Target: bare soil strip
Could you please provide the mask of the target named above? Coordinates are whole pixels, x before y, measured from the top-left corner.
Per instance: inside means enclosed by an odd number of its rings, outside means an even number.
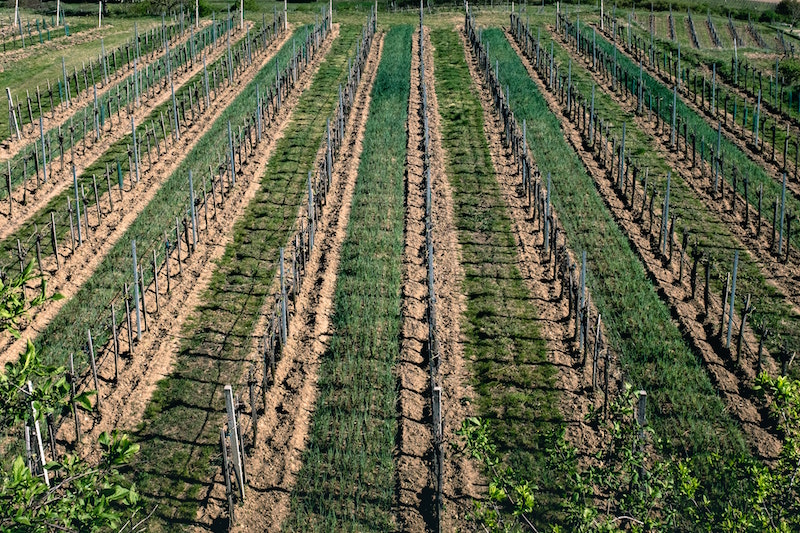
[[[51,114],[46,112],[42,115],[44,131],[47,131],[64,124],[79,111],[94,100],[94,90],[85,90],[76,98],[70,97],[70,105],[67,109],[59,105]],[[14,157],[19,151],[30,143],[39,138],[38,118],[35,118],[33,124],[20,125],[21,140],[11,137],[5,140],[0,146],[0,159],[9,159]],[[98,87],[97,92],[98,99],[115,88],[120,81],[133,72],[133,62],[130,62],[109,77],[109,83],[102,87]],[[163,50],[156,48],[137,62],[137,69],[142,70],[163,56]],[[174,49],[181,46],[191,38],[191,32],[187,30],[185,35],[169,44]],[[240,32],[237,25],[233,30],[237,40],[245,36],[247,32]],[[228,49],[223,46],[217,44],[215,55]],[[180,67],[180,71],[187,72],[189,64]],[[201,28],[209,25],[210,21],[203,21]],[[161,87],[159,93],[170,93]],[[162,102],[165,98],[165,95],[159,95]],[[111,144],[104,141],[100,145]],[[208,47],[203,51],[208,54]],[[196,57],[195,64],[199,63]],[[192,72],[196,73],[197,67]],[[74,42],[68,45],[73,46]],[[213,44],[210,48],[215,48]]]
[[[125,208],[119,208],[97,221],[96,214],[89,211],[90,223],[97,223],[88,239],[48,281],[51,289],[64,295],[64,300],[45,302],[28,324],[22,339],[14,341],[10,338],[0,346],[0,364],[15,359],[24,348],[24,338],[32,338],[42,332],[63,306],[91,276],[102,260],[159,190],[160,186],[179,166],[183,159],[210,128],[214,122],[225,110],[226,105],[218,105],[202,120],[197,120],[181,137],[180,141],[171,145],[170,153],[164,156],[150,169],[141,174],[141,183],[125,195]],[[230,102],[239,94],[291,36],[291,30],[278,41],[273,43],[260,61],[252,65],[246,73],[242,74],[237,84],[221,89],[218,102]],[[55,258],[51,255],[43,264],[45,271],[55,268]]]
[[[763,458],[775,458],[780,450],[779,441],[766,429],[769,425],[756,405],[750,398],[748,380],[740,375],[741,368],[731,369],[733,363],[722,358],[715,349],[717,343],[714,326],[701,318],[705,313],[700,303],[686,296],[684,284],[678,281],[677,273],[663,267],[661,260],[656,254],[649,235],[635,220],[631,212],[615,192],[614,185],[589,152],[584,149],[580,133],[568,119],[555,98],[547,89],[528,60],[522,53],[510,34],[506,31],[506,37],[552,110],[561,120],[565,135],[594,179],[595,183],[609,210],[628,237],[663,300],[669,305],[685,337],[704,362],[710,377],[733,416],[739,421],[751,447],[757,455]],[[713,295],[710,316],[720,316],[722,303]],[[748,343],[757,344],[751,333],[747,335]]]
[[[106,132],[99,142],[89,141],[87,148],[79,153],[79,143],[76,139],[74,158],[68,158],[66,151],[63,165],[57,160],[52,161],[51,172],[48,182],[41,184],[34,192],[28,192],[28,199],[26,204],[15,203],[13,209],[13,219],[8,220],[9,207],[7,202],[0,202],[0,219],[7,220],[0,230],[0,239],[4,239],[24,225],[31,216],[37,212],[72,183],[72,163],[78,176],[105,152],[109,146],[131,132],[130,121],[132,117],[137,125],[149,116],[152,110],[166,102],[171,96],[171,91],[161,88],[153,98],[147,100],[146,104],[134,109],[133,113],[129,115],[126,111],[117,116],[117,124],[111,130]],[[177,88],[181,86],[202,70],[203,66],[201,62],[197,62],[193,69],[174,73],[174,83]],[[219,91],[223,99],[215,99],[213,105],[215,116],[225,108],[226,93],[231,87],[226,87]],[[212,63],[227,52],[227,48],[220,46],[207,57],[208,64]],[[279,41],[271,43],[268,59],[291,35],[291,28]],[[211,123],[201,116],[189,129],[190,134],[195,127]],[[173,154],[178,149],[183,149],[183,144],[171,145]],[[237,42],[247,36],[244,32],[237,36]],[[147,154],[141,153],[142,163],[147,159]],[[153,146],[151,153],[156,155],[158,148]],[[243,88],[247,83],[237,83],[238,87]],[[92,139],[93,133],[89,132],[86,139]],[[258,68],[267,63],[262,61]],[[248,76],[253,76],[254,70]],[[171,136],[169,142],[173,142]],[[15,191],[17,198],[19,194]]]
[[[470,52],[466,37],[461,33],[473,81],[478,86],[484,117],[484,127],[501,192],[510,214],[518,252],[518,267],[536,302],[540,320],[540,330],[547,342],[549,358],[558,369],[557,379],[559,410],[563,417],[566,431],[565,438],[584,456],[594,453],[606,441],[598,430],[584,422],[591,406],[600,407],[603,402],[602,390],[592,391],[592,367],[590,358],[581,359],[574,338],[575,320],[570,317],[568,299],[561,298],[563,279],[554,275],[552,261],[541,249],[542,232],[532,218],[511,149],[503,140],[504,130],[502,119],[494,110],[490,90],[483,83],[476,59]],[[610,389],[614,392],[622,380],[620,366],[612,355],[609,376]],[[559,235],[567,247],[571,262],[580,265],[580,260],[570,248],[565,236]],[[598,317],[598,312],[589,296],[591,316]],[[553,216],[557,224],[558,217],[554,211]]]
[[[362,149],[362,144],[371,98],[371,92],[383,49],[383,35],[376,38],[363,72],[361,84],[355,96],[355,104],[346,125],[346,136],[339,159],[343,163],[335,168],[326,206],[315,230],[316,245],[306,266],[306,273],[293,307],[287,341],[277,365],[273,383],[267,392],[264,413],[259,417],[257,429],[258,439],[248,458],[248,494],[242,506],[236,508],[236,524],[233,531],[278,531],[290,511],[290,495],[300,468],[317,396],[316,383],[321,358],[327,348],[332,331],[330,323],[334,307],[333,299],[340,260],[341,246],[345,238]],[[206,505],[199,510],[194,531],[213,531],[218,519],[227,514],[224,481],[221,470],[216,472],[210,493],[202,496]],[[256,345],[259,334],[252,338],[251,359],[257,359]],[[263,313],[255,332],[263,331]],[[320,151],[317,156],[318,161],[324,152]]]
[[[419,66],[419,29],[412,36],[405,191],[404,246],[402,263],[400,351],[395,371],[398,385],[398,424],[397,447],[395,451],[396,479],[396,499],[398,523],[403,531],[433,531],[435,480],[432,475],[433,465],[430,402],[431,394],[429,372],[427,309],[428,294],[426,256],[425,215],[424,138]]]

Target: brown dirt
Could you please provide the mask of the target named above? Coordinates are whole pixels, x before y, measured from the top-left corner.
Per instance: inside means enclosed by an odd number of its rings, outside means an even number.
[[[404,247],[402,266],[400,353],[395,370],[398,386],[398,444],[395,453],[397,483],[396,490],[398,524],[403,531],[425,531],[430,529],[425,520],[432,520],[433,508],[432,499],[435,493],[435,481],[432,477],[430,407],[429,367],[426,347],[428,340],[426,313],[427,295],[427,282],[425,233],[424,158],[421,122],[421,97],[419,67],[419,29],[412,35],[409,105],[405,192]]]
[[[483,84],[476,60],[470,53],[466,37],[462,32],[461,39],[467,53],[473,83],[478,85],[483,109],[484,125],[498,182],[511,218],[518,251],[517,265],[535,301],[540,320],[540,328],[547,345],[548,357],[558,370],[556,387],[559,391],[559,411],[564,418],[566,430],[565,438],[578,449],[584,458],[603,446],[603,436],[584,421],[591,406],[600,407],[604,401],[600,388],[593,392],[591,388],[592,374],[591,357],[584,362],[573,339],[575,320],[570,318],[568,299],[560,297],[562,289],[562,279],[553,275],[552,261],[541,248],[542,232],[533,219],[520,183],[518,167],[510,147],[503,142],[504,130],[501,117],[495,112],[489,88]],[[620,365],[612,363],[609,372],[610,395],[612,399],[621,381]],[[579,264],[576,254],[571,250],[564,234],[560,231],[559,238],[567,247],[572,262]],[[591,316],[596,317],[598,313],[591,299],[591,291],[587,290]],[[553,215],[558,225],[558,218],[554,209]],[[616,359],[612,354],[608,354],[613,363]]]
[[[169,375],[182,339],[181,334],[185,322],[202,302],[202,296],[212,277],[216,262],[222,255],[233,237],[231,230],[261,186],[261,178],[277,143],[290,123],[293,111],[303,90],[309,86],[317,69],[338,32],[336,25],[333,34],[298,80],[297,89],[285,101],[276,120],[266,127],[258,153],[244,161],[237,176],[237,183],[242,186],[229,191],[224,204],[206,227],[201,227],[201,238],[193,255],[182,258],[184,273],[182,278],[174,274],[172,293],[167,294],[164,286],[160,288],[161,308],[158,313],[148,315],[147,322],[149,328],[135,348],[135,356],[122,359],[119,383],[113,383],[113,361],[98,363],[98,373],[105,384],[114,384],[104,391],[99,417],[83,413],[81,421],[85,439],[81,453],[92,454],[91,445],[100,433],[118,427],[132,428],[137,425],[159,381]],[[68,423],[64,423],[58,436],[69,443],[74,440],[74,428]],[[151,311],[154,306],[154,295],[151,289],[148,293]],[[174,266],[177,260],[174,251],[171,260]],[[198,216],[199,221],[205,218]]]
[[[43,126],[46,131],[64,124],[81,109],[94,100],[94,90],[85,90],[76,98],[70,98],[70,107],[66,108],[59,105],[52,111],[43,113]],[[14,137],[4,140],[0,146],[0,159],[9,159],[13,157],[22,149],[39,138],[38,118],[31,124],[20,125],[22,140],[18,140]],[[103,85],[102,81],[97,84],[97,94],[99,98],[112,90],[117,83],[133,72],[133,64],[132,62],[109,76],[109,84]],[[163,56],[162,49],[156,49],[141,58],[137,65],[137,69],[143,69]],[[170,43],[170,47],[178,47],[188,41],[191,36],[188,31],[184,36]],[[185,73],[188,68],[188,64],[178,68],[176,73]],[[67,49],[75,44],[71,42],[60,49]],[[58,89],[54,86],[54,102],[55,104]],[[237,40],[245,37],[246,31],[237,36]],[[202,23],[202,27],[208,26],[210,22],[206,21]],[[102,78],[102,73],[94,73]],[[238,27],[233,29],[238,34]],[[32,98],[35,98],[35,93],[31,93]],[[25,105],[22,113],[26,113]],[[41,90],[46,91],[46,86]],[[1,63],[4,58],[0,58]]]
[[[738,420],[753,451],[761,458],[774,459],[780,451],[779,440],[764,428],[769,426],[756,405],[750,400],[748,379],[742,379],[739,374],[743,369],[727,357],[722,356],[714,349],[718,342],[713,324],[703,321],[704,311],[700,302],[687,297],[688,288],[686,282],[679,282],[675,270],[677,261],[673,263],[672,268],[664,268],[655,244],[649,232],[636,222],[629,208],[615,192],[613,180],[609,179],[605,171],[584,147],[579,131],[568,119],[555,97],[548,91],[528,60],[521,52],[510,34],[506,31],[506,36],[553,112],[560,117],[565,136],[571,144],[594,180],[597,188],[611,213],[641,260],[660,296],[670,307],[680,326],[682,333],[705,364],[708,374],[734,418]],[[720,316],[722,306],[718,298],[711,296],[710,317]],[[751,332],[747,332],[746,339],[751,344],[755,341]]]
[[[46,302],[39,307],[35,316],[25,327],[23,338],[19,340],[5,339],[0,345],[0,364],[9,361],[17,357],[24,347],[24,338],[32,338],[41,333],[70,297],[76,294],[83,284],[100,264],[102,260],[158,191],[161,185],[178,167],[182,160],[222,113],[226,106],[219,105],[211,108],[210,114],[195,122],[181,137],[179,142],[171,144],[169,153],[140,174],[140,183],[124,195],[124,203],[115,196],[115,206],[122,206],[98,220],[96,210],[89,209],[88,214],[92,228],[87,242],[72,255],[65,259],[60,270],[55,271],[55,257],[51,256],[43,261],[44,271],[54,273],[47,279],[51,289],[65,295],[63,300]],[[231,102],[255,76],[259,69],[266,65],[291,34],[287,33],[279,42],[273,43],[261,60],[253,65],[239,78],[239,82],[220,91],[218,102]],[[100,202],[101,207],[105,204],[106,196],[102,195]],[[67,242],[61,242],[60,246],[67,246]]]
[[[464,338],[461,332],[461,321],[466,308],[466,300],[463,290],[464,273],[461,249],[455,223],[455,208],[451,186],[446,173],[446,157],[443,149],[438,100],[435,89],[435,77],[434,48],[430,40],[429,29],[425,28],[424,59],[429,111],[430,158],[432,187],[432,205],[434,260],[437,297],[435,306],[438,323],[440,357],[439,378],[442,389],[444,443],[460,442],[456,432],[466,418],[477,414],[473,404],[476,396],[470,384],[471,374],[464,356]],[[443,477],[444,513],[441,526],[444,531],[454,531],[462,527],[472,509],[472,503],[486,491],[486,481],[481,474],[479,465],[466,455],[453,453],[446,446]]]
[[[342,243],[345,239],[355,187],[372,89],[383,47],[383,36],[376,35],[373,46],[363,72],[362,82],[356,93],[354,107],[346,125],[346,135],[338,161],[342,163],[335,167],[327,202],[315,231],[315,247],[306,266],[306,273],[294,304],[289,327],[290,334],[277,365],[273,383],[267,392],[264,411],[258,422],[258,439],[248,458],[249,493],[243,504],[237,508],[235,531],[277,531],[290,511],[290,495],[302,464],[301,459],[310,429],[317,395],[316,385],[322,356],[327,348],[332,334],[331,320],[334,308],[334,297]],[[221,471],[216,473],[211,492],[203,497],[208,504],[199,511],[194,531],[209,531],[216,518],[226,515],[224,480]],[[266,314],[272,310],[269,303],[254,331],[263,331]],[[255,334],[251,359],[257,359]],[[320,150],[317,160],[325,153]]]
[[[71,151],[65,152],[63,166],[59,159],[54,160],[48,175],[48,183],[42,184],[33,191],[28,191],[28,198],[25,204],[15,201],[13,208],[13,220],[8,221],[9,209],[7,201],[0,202],[0,220],[4,219],[9,222],[0,227],[0,239],[3,239],[23,226],[29,218],[40,210],[72,183],[72,163],[76,168],[76,173],[80,174],[106,151],[109,146],[130,132],[130,120],[132,116],[137,125],[149,116],[152,111],[171,97],[171,92],[160,85],[153,98],[142,97],[142,101],[148,102],[135,109],[133,113],[129,115],[126,110],[116,117],[116,123],[110,119],[108,128],[99,142],[92,141],[93,133],[87,133],[87,147],[84,151],[81,144],[76,139],[74,157],[70,157]],[[191,70],[182,68],[174,73],[175,85],[177,89],[202,70],[202,62],[198,62]],[[226,52],[226,48],[220,46],[208,56],[208,61],[213,62]],[[201,99],[201,116],[194,122],[200,122],[206,109]],[[22,194],[18,189],[14,191],[14,196],[18,201]],[[141,163],[147,160],[147,154],[142,150]],[[280,42],[285,42],[291,34],[287,32]],[[220,99],[216,98],[212,101],[217,103],[212,107],[219,107]],[[154,146],[151,152],[157,159],[157,150]],[[237,35],[237,42],[247,35]],[[172,140],[171,135],[168,142]]]
[[[426,351],[429,340],[427,320],[428,295],[425,226],[425,185],[423,111],[419,51],[419,29],[412,36],[411,88],[408,115],[408,140],[406,169],[401,337],[400,342],[400,359],[396,369],[398,384],[398,447],[395,452],[397,482],[395,511],[402,531],[435,531],[435,489],[430,399],[430,354]],[[450,349],[458,350],[458,357],[464,357],[458,321],[464,308],[463,296],[458,291],[459,285],[447,287],[438,286],[437,292],[451,300],[455,306],[446,311],[452,316],[440,317],[439,337],[442,365],[441,382],[445,414],[445,442],[455,438],[454,432],[462,420],[473,413],[466,411],[460,401],[471,402],[473,395],[467,384],[468,375],[450,376],[445,373],[444,359],[453,360]],[[446,180],[435,98],[432,46],[426,29],[425,34],[425,84],[431,106],[429,128],[431,139],[431,177],[434,187]],[[459,516],[468,511],[470,498],[450,502],[452,495],[471,491],[476,498],[481,492],[469,488],[480,480],[476,469],[456,455],[456,466],[466,467],[461,478],[454,476],[450,462],[446,459],[443,480],[444,505],[451,515]],[[445,221],[441,232],[438,219],[434,221],[436,235],[442,234],[443,244],[451,252],[445,264],[434,263],[437,281],[462,281],[463,275],[458,255],[457,238],[451,219]],[[431,197],[438,205],[434,215],[452,206],[452,198],[441,198],[438,189]],[[441,276],[442,270],[448,270],[456,276]],[[446,319],[455,329],[443,327]],[[437,312],[443,307],[440,300]],[[448,361],[450,366],[459,361]]]

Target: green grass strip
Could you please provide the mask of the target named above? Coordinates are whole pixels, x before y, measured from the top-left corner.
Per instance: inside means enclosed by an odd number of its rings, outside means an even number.
[[[480,414],[491,423],[497,440],[498,450],[507,455],[509,462],[543,488],[550,485],[549,475],[543,468],[543,438],[557,428],[561,420],[554,388],[556,370],[547,358],[547,348],[538,324],[538,313],[531,294],[517,266],[518,256],[510,218],[497,181],[484,131],[483,113],[480,101],[470,82],[470,75],[461,41],[453,29],[438,29],[431,32],[434,55],[437,93],[448,178],[453,188],[456,228],[462,249],[465,278],[463,286],[467,305],[462,324],[465,340],[465,356],[470,361]]]
[[[757,206],[758,187],[763,184],[764,218],[768,225],[770,207],[775,198],[781,196],[781,184],[758,164],[750,159],[739,147],[733,144],[724,133],[721,138],[721,149],[724,154],[724,178],[732,186],[732,164],[737,167],[740,175],[747,175],[750,181],[748,201],[753,209]],[[700,116],[685,104],[681,95],[677,101],[677,113],[688,126],[690,132],[694,131],[698,138],[698,145],[701,138],[704,138],[707,145],[713,145],[716,149],[717,135],[717,128],[712,127]],[[665,102],[671,102],[674,92],[644,70],[643,81],[645,86],[655,97],[663,98]],[[629,79],[638,79],[640,69],[626,54],[618,52],[617,58],[620,68],[628,71]],[[786,209],[792,213],[800,214],[800,199],[787,190],[786,199]],[[613,55],[613,45],[598,33],[596,37],[597,45],[608,53]],[[795,231],[790,237],[793,247],[800,247],[800,232]],[[669,105],[663,105],[662,113],[668,124],[671,120]],[[744,196],[743,183],[739,183],[739,193]],[[587,33],[591,39],[591,31]]]
[[[279,257],[279,249],[288,239],[295,222],[299,206],[305,201],[305,184],[324,134],[326,121],[336,105],[338,84],[346,77],[347,58],[360,34],[360,25],[342,25],[339,36],[294,110],[293,119],[271,157],[259,191],[233,229],[233,239],[215,268],[209,287],[184,329],[181,346],[171,375],[160,383],[145,413],[144,421],[135,436],[142,446],[135,468],[141,490],[159,504],[158,517],[149,526],[150,531],[173,530],[178,526],[192,523],[199,503],[198,496],[219,471],[218,438],[225,407],[222,386],[238,383],[244,369],[256,320],[269,292]]]
[[[721,295],[726,276],[733,268],[733,250],[741,246],[726,224],[700,200],[683,178],[663,159],[663,150],[651,135],[642,132],[636,124],[634,113],[624,109],[607,94],[608,87],[597,85],[595,92],[595,111],[606,120],[614,118],[611,129],[619,141],[622,137],[622,125],[626,123],[626,152],[641,169],[649,169],[648,187],[656,185],[659,191],[658,202],[663,202],[667,173],[672,170],[670,197],[670,208],[678,217],[676,225],[676,242],[681,242],[684,234],[688,232],[693,238],[698,238],[698,246],[705,251],[712,264],[712,292]],[[786,332],[793,337],[800,337],[800,321],[787,298],[765,280],[760,263],[744,250],[740,255],[737,279],[737,295],[736,308],[740,313],[746,295],[750,294],[755,308],[751,320],[752,324],[764,324],[772,331]],[[572,83],[588,103],[591,99],[593,80],[588,70],[578,61],[572,61]],[[556,39],[554,52],[558,62],[563,66],[568,64],[570,55]],[[777,336],[769,336],[765,344],[769,350],[779,350],[782,339]],[[549,51],[550,45],[550,34],[546,31],[541,33]],[[639,177],[640,184],[644,177],[642,173]],[[757,347],[750,346],[754,353]]]
[[[319,372],[319,398],[314,413],[309,443],[291,500],[291,514],[284,526],[283,531],[392,531],[396,529],[392,512],[395,483],[393,456],[397,430],[395,365],[399,356],[404,206],[404,169],[407,141],[406,124],[410,89],[411,39],[414,27],[405,25],[392,27],[385,38],[383,52],[374,86],[346,240],[342,246],[341,261],[334,299],[333,335]]]
[[[210,129],[186,156],[181,164],[164,183],[154,197],[103,260],[94,273],[35,341],[46,361],[63,365],[71,353],[76,353],[76,363],[85,367],[86,359],[81,353],[85,349],[87,328],[92,328],[96,347],[106,345],[110,328],[110,315],[109,302],[125,283],[133,284],[131,245],[132,238],[137,240],[137,249],[140,254],[153,246],[163,247],[163,233],[170,230],[174,236],[175,217],[183,217],[189,199],[188,170],[193,170],[195,189],[201,189],[203,178],[207,179],[209,165],[217,166],[217,149],[226,149],[228,120],[235,126],[254,109],[257,83],[263,87],[275,79],[275,61],[270,61],[247,87],[232,101]],[[277,52],[278,61],[284,66],[292,53],[291,39]],[[300,28],[295,34],[298,39],[304,39],[304,29]],[[152,273],[145,269],[146,275],[151,277]],[[118,306],[118,317],[121,312]]]
[[[620,359],[628,380],[649,393],[648,417],[657,434],[666,440],[669,450],[688,455],[718,451],[743,452],[746,448],[741,432],[725,410],[700,361],[685,343],[666,306],[660,299],[625,236],[613,219],[595,188],[593,180],[563,136],[559,120],[551,111],[501,30],[491,29],[483,31],[484,40],[488,41],[493,58],[499,60],[501,83],[515,88],[511,93],[511,105],[519,120],[527,119],[529,146],[542,172],[551,172],[553,179],[553,201],[574,250],[587,250],[588,262],[588,281],[595,302],[603,318],[611,345]]]

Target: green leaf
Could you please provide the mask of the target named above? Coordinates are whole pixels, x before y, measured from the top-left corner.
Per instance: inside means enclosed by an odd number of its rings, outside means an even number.
[[[88,411],[92,411],[92,406],[90,400],[92,396],[96,395],[96,391],[92,390],[88,390],[75,396],[75,401],[77,405],[84,409]]]

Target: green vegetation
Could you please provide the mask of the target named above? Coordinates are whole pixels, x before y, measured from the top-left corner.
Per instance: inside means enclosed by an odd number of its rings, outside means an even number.
[[[138,452],[139,446],[116,432],[100,434],[101,456],[98,464],[90,464],[79,457],[68,455],[61,460],[41,464],[35,459],[36,473],[21,454],[13,453],[6,447],[0,477],[0,530],[22,533],[46,533],[54,530],[92,532],[109,528],[118,529],[126,520],[134,517],[142,508],[137,490],[121,476],[120,470]],[[28,342],[25,352],[17,362],[6,364],[0,375],[0,425],[4,431],[13,430],[19,443],[22,425],[44,424],[48,416],[61,415],[70,409],[70,387],[63,367],[43,365],[32,343]],[[59,299],[60,295],[48,298],[41,294],[29,300],[25,295],[24,285],[40,277],[33,274],[34,265],[31,261],[22,273],[0,281],[0,332],[19,337],[18,320],[47,299]],[[88,409],[90,392],[85,392],[74,399],[80,407]],[[27,389],[32,380],[36,382],[35,387]]]
[[[537,313],[532,297],[517,267],[518,255],[510,220],[496,179],[484,130],[482,106],[469,81],[470,74],[458,35],[450,29],[432,30],[431,38],[435,51],[436,90],[440,108],[442,136],[448,176],[453,188],[456,227],[462,249],[465,278],[463,289],[467,305],[461,328],[466,339],[465,356],[470,362],[481,415],[489,422],[496,435],[499,451],[541,486],[553,491],[558,484],[542,463],[543,444],[546,436],[557,428],[560,420],[554,386],[556,370],[548,360],[545,342],[539,329]]]
[[[630,381],[649,392],[651,403],[649,417],[656,432],[665,439],[669,451],[683,455],[704,455],[710,452],[739,453],[746,449],[741,433],[725,410],[701,363],[685,343],[667,308],[657,295],[642,265],[596,191],[593,180],[564,138],[559,123],[500,30],[488,29],[483,32],[484,40],[489,43],[493,59],[498,59],[501,84],[516,88],[510,95],[512,108],[519,120],[527,119],[529,147],[542,172],[553,175],[553,202],[574,249],[588,251],[588,281],[594,301],[603,317],[610,343]]]
[[[291,514],[284,526],[284,531],[394,531],[395,478],[393,452],[397,436],[396,383],[394,368],[399,356],[399,348],[404,206],[404,169],[407,142],[406,125],[410,87],[411,43],[413,26],[393,26],[385,38],[382,58],[374,86],[346,240],[343,245],[335,296],[335,310],[332,322],[333,335],[319,372],[319,394],[308,445],[291,499]]]
[[[582,462],[578,451],[559,435],[547,449],[546,462],[563,480],[559,514],[539,531],[568,532],[731,531],[754,533],[795,531],[800,526],[798,490],[794,481],[798,460],[798,434],[800,427],[800,382],[783,377],[771,378],[764,373],[757,378],[756,394],[785,437],[781,456],[774,465],[766,465],[748,457],[731,458],[718,455],[684,459],[652,457],[652,444],[658,445],[658,436],[650,427],[637,424],[638,394],[628,383],[610,405],[608,420],[603,420],[594,412],[590,422],[602,429],[607,441],[591,463]],[[459,435],[464,439],[464,449],[490,472],[488,498],[475,504],[473,520],[492,533],[527,531],[526,523],[533,520],[541,497],[536,478],[526,478],[513,466],[504,466],[489,426],[483,420],[472,418],[463,422]]]
[[[285,244],[294,226],[299,207],[303,203],[307,173],[312,167],[325,130],[326,119],[333,111],[337,97],[336,88],[346,75],[348,53],[353,50],[362,28],[343,24],[338,37],[307,90],[302,93],[289,126],[275,148],[258,192],[232,230],[233,238],[219,261],[200,305],[186,324],[172,374],[160,383],[144,415],[144,422],[135,435],[142,446],[141,459],[134,465],[142,492],[160,503],[152,530],[169,530],[194,520],[200,492],[207,488],[219,468],[217,463],[219,426],[224,411],[223,386],[228,383],[237,384],[242,376],[253,330],[270,289],[279,257],[279,248]],[[255,82],[226,110],[227,115],[249,112],[255,95]],[[203,159],[221,134],[216,125],[187,160]],[[155,200],[135,223],[151,226],[161,207]],[[259,81],[275,79],[274,62],[272,67],[263,69]],[[289,41],[280,54],[291,53],[292,45]],[[228,115],[217,122],[226,126]],[[183,180],[186,170],[175,173]],[[122,249],[129,253],[126,239]],[[208,162],[199,160],[200,168]]]
[[[663,202],[667,173],[672,171],[670,190],[670,210],[678,217],[675,230],[676,242],[681,242],[684,235],[691,235],[692,252],[694,239],[698,239],[698,247],[711,262],[713,292],[721,295],[727,274],[733,267],[733,252],[739,245],[728,226],[697,197],[688,183],[664,159],[662,150],[652,136],[645,133],[636,125],[634,113],[623,109],[607,94],[608,86],[596,86],[595,97],[595,110],[611,127],[612,137],[622,139],[623,122],[626,126],[626,153],[640,169],[649,169],[648,188],[657,187],[659,202]],[[743,308],[745,296],[750,294],[755,309],[750,322],[790,337],[800,337],[800,322],[791,302],[766,281],[762,273],[760,261],[744,251],[740,256],[737,279],[737,310]],[[593,82],[591,75],[580,61],[572,61],[572,85],[587,102],[591,101]],[[555,40],[554,45],[556,60],[562,67],[568,63],[571,54]],[[779,349],[782,338],[776,335],[767,338],[766,346],[770,349]],[[550,47],[549,32],[543,31],[543,41]],[[750,346],[751,355],[755,355],[756,347]],[[643,182],[644,176],[640,173],[639,182]]]

